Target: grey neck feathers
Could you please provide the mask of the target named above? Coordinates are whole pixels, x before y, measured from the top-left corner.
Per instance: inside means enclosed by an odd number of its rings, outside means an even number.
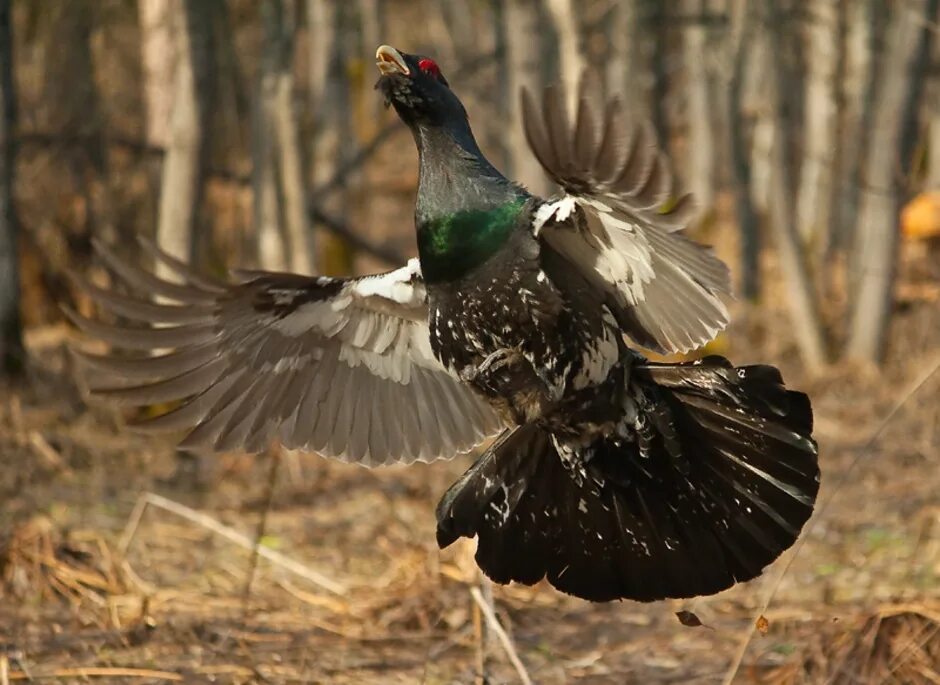
[[[527,195],[525,191],[508,180],[484,157],[477,144],[467,122],[463,121],[444,126],[417,126],[413,131],[419,153],[420,164],[418,193],[416,207],[416,220],[419,226],[428,220],[466,210],[491,208],[516,200]]]

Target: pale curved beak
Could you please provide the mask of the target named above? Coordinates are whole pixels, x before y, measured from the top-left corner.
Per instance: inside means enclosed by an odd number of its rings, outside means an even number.
[[[376,52],[376,66],[382,75],[387,75],[397,73],[405,75],[409,75],[410,71],[404,59],[399,51],[387,45],[381,45]]]

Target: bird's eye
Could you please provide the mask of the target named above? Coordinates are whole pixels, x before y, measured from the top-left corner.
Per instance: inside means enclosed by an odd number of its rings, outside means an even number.
[[[420,70],[438,80],[441,78],[441,71],[437,64],[432,60],[428,58],[422,58],[418,64]]]

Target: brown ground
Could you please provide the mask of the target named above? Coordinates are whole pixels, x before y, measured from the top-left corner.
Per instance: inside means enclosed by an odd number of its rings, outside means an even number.
[[[265,507],[270,460],[235,455],[212,460],[208,471],[182,468],[169,440],[145,440],[121,430],[116,414],[86,408],[69,378],[62,348],[64,328],[33,329],[29,340],[36,359],[29,384],[0,394],[0,683],[45,675],[59,682],[316,683],[473,683],[482,657],[490,683],[520,682],[498,639],[481,633],[470,589],[478,586],[470,542],[439,554],[434,543],[433,507],[446,486],[466,467],[467,461],[369,471],[312,457],[284,458],[262,544],[340,586],[333,592],[285,567],[260,560],[247,605],[243,593],[251,568],[249,551],[211,532],[205,525],[154,505],[148,506],[122,557],[120,539],[142,492],[157,493],[251,537]],[[867,443],[893,407],[940,358],[940,309],[932,296],[904,304],[895,323],[889,362],[880,374],[838,369],[808,381],[795,361],[783,312],[771,306],[740,320],[729,353],[738,362],[762,358],[782,365],[789,382],[809,391],[814,401],[824,477],[821,500],[832,504],[817,513],[796,556],[788,555],[760,579],[712,598],[642,605],[629,602],[594,605],[562,596],[547,586],[493,588],[496,608],[533,683],[717,683],[734,671],[734,682],[789,683],[939,683],[940,670],[940,373],[929,380],[903,405],[871,448]],[[704,627],[683,626],[677,611],[693,611]],[[743,639],[751,639],[739,668],[733,665]]]

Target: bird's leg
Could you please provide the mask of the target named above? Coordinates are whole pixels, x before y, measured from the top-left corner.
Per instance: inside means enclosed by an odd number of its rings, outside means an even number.
[[[516,350],[509,348],[500,348],[487,356],[479,365],[475,366],[467,365],[460,373],[460,378],[466,382],[472,382],[476,380],[483,374],[489,372],[496,371],[510,362]]]

